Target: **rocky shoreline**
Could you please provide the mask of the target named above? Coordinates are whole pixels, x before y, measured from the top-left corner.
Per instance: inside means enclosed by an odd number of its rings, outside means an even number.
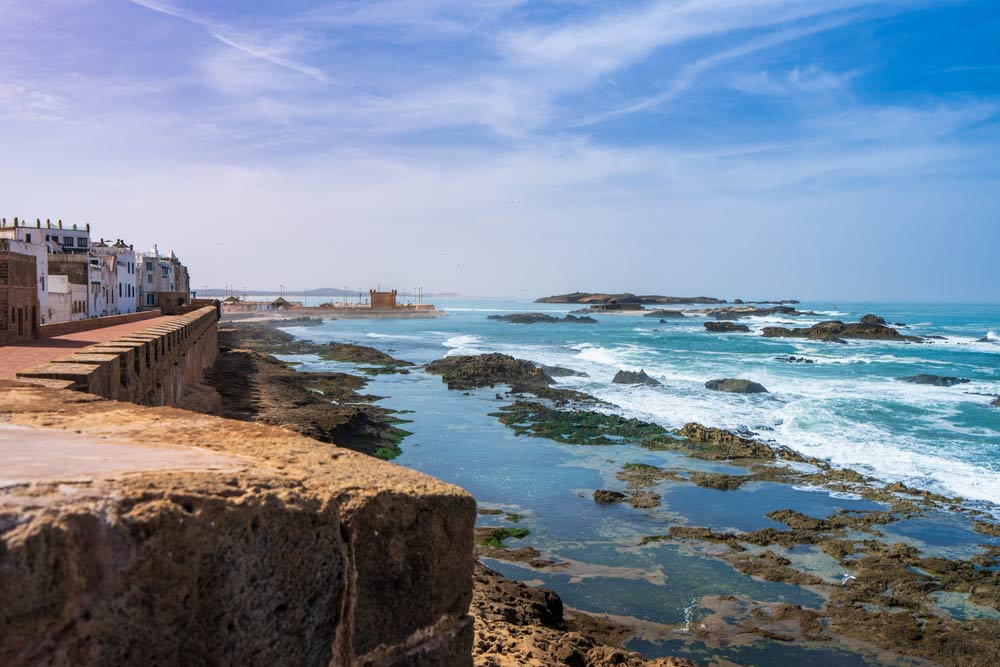
[[[220,352],[214,366],[205,373],[204,383],[217,391],[222,401],[207,412],[223,417],[281,426],[320,441],[334,444],[385,459],[392,459],[400,453],[399,444],[410,433],[399,426],[406,423],[390,410],[372,404],[380,397],[359,393],[368,382],[367,378],[347,373],[300,373],[271,355],[276,354],[317,354],[331,359],[363,362],[380,373],[390,369],[404,371],[409,363],[394,359],[374,349],[340,345],[323,346],[296,339],[291,335],[268,326],[248,324],[230,325],[219,328]]]
[[[826,600],[819,610],[719,597],[720,619],[732,613],[734,604],[747,612],[734,628],[732,621],[719,624],[718,631],[697,633],[703,642],[723,641],[728,632],[748,633],[774,640],[831,643],[885,653],[897,660],[914,659],[986,667],[1000,662],[1000,638],[995,620],[983,618],[954,618],[935,610],[937,595],[958,595],[983,608],[1000,613],[1000,545],[992,538],[1000,531],[1000,524],[955,499],[897,484],[887,484],[852,470],[839,468],[762,440],[754,432],[738,433],[691,423],[674,432],[652,423],[605,413],[590,396],[557,405],[541,396],[536,401],[519,398],[493,415],[519,435],[576,445],[611,447],[629,443],[649,449],[675,451],[697,459],[722,462],[745,470],[741,473],[712,473],[692,467],[661,468],[641,463],[626,463],[617,476],[623,487],[594,490],[593,501],[604,506],[624,503],[645,511],[660,506],[659,485],[690,484],[727,493],[760,482],[821,488],[832,493],[849,494],[881,505],[883,509],[860,511],[839,510],[827,517],[815,517],[790,508],[768,512],[766,518],[786,526],[746,532],[724,531],[684,524],[671,525],[665,533],[646,535],[637,546],[644,549],[667,543],[682,545],[729,564],[736,571],[756,579],[804,586]],[[882,540],[882,527],[943,513],[959,513],[973,519],[974,530],[983,535],[982,553],[968,561],[924,554],[909,544]],[[503,538],[484,547],[490,557],[544,569],[565,567],[527,546],[509,547],[503,540],[526,537],[520,531],[492,533]],[[804,548],[825,554],[851,575],[840,582],[819,577],[785,554]],[[479,387],[503,383],[501,375],[478,377]],[[515,394],[531,393],[530,385],[520,384]],[[474,368],[474,357],[459,363]]]
[[[370,375],[372,366],[382,372],[408,373],[412,364],[366,346],[335,343],[323,345],[296,339],[270,323],[230,324],[219,329],[221,351],[217,363],[206,374],[205,383],[219,392],[221,402],[211,411],[215,415],[285,427],[313,439],[389,460],[400,453],[399,444],[409,433],[397,426],[404,423],[393,411],[371,404],[380,397],[359,393],[370,380],[366,376],[332,372],[301,372],[271,355],[276,354],[314,354],[333,360],[358,364],[360,372]],[[674,658],[644,659],[640,654],[619,648],[634,632],[627,626],[584,613],[564,609],[561,599],[552,591],[510,580],[479,563],[476,568],[471,613],[475,623],[474,662],[477,667],[695,667],[692,661]],[[546,371],[530,363],[501,356],[473,366],[437,364],[438,371],[447,375],[455,389],[482,386],[487,379],[517,385],[521,391],[534,391],[564,400],[573,394],[547,389],[553,381]],[[512,552],[502,543],[507,539],[527,536],[526,529],[478,529],[477,557],[508,557]],[[521,551],[517,558],[544,563],[531,548]],[[517,522],[517,515],[506,514],[507,521]]]

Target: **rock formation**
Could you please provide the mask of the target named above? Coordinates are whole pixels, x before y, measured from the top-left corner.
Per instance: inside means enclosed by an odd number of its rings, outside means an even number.
[[[775,360],[790,363],[802,363],[811,364],[815,363],[815,360],[802,357],[797,357],[792,355],[785,357],[775,357]]]
[[[470,613],[475,620],[474,664],[478,667],[695,667],[693,662],[677,658],[644,659],[640,654],[614,647],[632,636],[632,631],[612,621],[565,609],[559,596],[547,589],[530,587],[505,578],[481,564],[476,564],[474,592]]]
[[[655,386],[661,386],[660,382],[646,374],[644,370],[637,372],[619,370],[611,381],[616,384]]]
[[[723,322],[717,321],[715,322],[705,322],[704,325],[706,331],[714,333],[748,332],[750,332],[749,326],[727,322]]]
[[[896,329],[882,324],[872,323],[846,323],[839,321],[825,321],[808,328],[764,327],[762,336],[766,337],[799,338],[835,342],[843,342],[847,339],[856,339],[879,340],[906,342],[922,342],[920,337],[900,334]]]
[[[535,364],[500,353],[494,353],[475,356],[462,356],[446,357],[426,365],[426,371],[430,373],[440,375],[450,389],[470,389],[495,386],[497,384],[507,384],[514,388],[531,388],[547,386],[553,384],[553,379]]]
[[[758,383],[744,379],[725,378],[707,381],[704,386],[710,390],[734,393],[768,393],[766,388],[762,385]]]
[[[562,318],[558,318],[545,313],[514,313],[516,314],[496,315],[490,315],[487,319],[519,324],[554,323],[564,322],[569,323],[590,324],[594,324],[598,322],[596,319],[586,316],[579,317],[569,314]]]
[[[996,407],[1000,407],[1000,396],[998,396],[996,400],[990,405],[992,405]]]
[[[617,294],[576,292],[567,294],[552,296],[536,299],[535,303],[560,303],[601,305],[614,301],[618,303],[653,304],[723,304],[726,300],[710,297],[679,297],[656,295],[637,295],[630,293],[621,293]]]
[[[602,490],[594,490],[593,497],[594,501],[600,504],[614,504],[622,501],[627,497],[624,493],[617,491],[600,489]]]
[[[941,387],[950,387],[959,384],[970,383],[969,379],[954,377],[941,376],[928,374],[920,374],[916,375],[898,378],[902,381],[915,384],[929,385]]]
[[[684,319],[687,317],[682,311],[674,309],[658,309],[644,314],[642,317],[668,319]]]

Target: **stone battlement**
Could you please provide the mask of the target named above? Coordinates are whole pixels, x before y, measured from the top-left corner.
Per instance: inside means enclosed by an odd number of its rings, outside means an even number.
[[[269,426],[233,421],[166,407],[150,408],[12,380],[0,380],[0,456],[5,462],[0,489],[0,649],[0,664],[9,666],[192,665],[472,666],[473,624],[467,612],[472,594],[474,501],[466,492],[425,475]]]
[[[17,377],[22,380],[51,387],[82,391],[106,398],[133,402],[144,405],[179,405],[185,389],[198,383],[205,368],[213,363],[218,353],[217,330],[217,308],[207,306],[113,340],[86,347],[37,367],[18,372]]]

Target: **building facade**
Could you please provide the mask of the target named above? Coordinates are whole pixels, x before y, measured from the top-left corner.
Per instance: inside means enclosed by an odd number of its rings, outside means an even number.
[[[14,332],[18,330],[17,318],[21,317],[21,330],[36,333],[38,325],[66,321],[134,313],[140,309],[160,307],[161,293],[165,303],[173,312],[190,302],[190,279],[188,270],[173,253],[161,256],[156,246],[150,253],[138,253],[121,239],[112,242],[102,239],[92,243],[90,225],[64,225],[61,220],[54,223],[37,219],[32,223],[16,218],[0,218],[0,243],[4,243],[5,251],[34,261],[35,302],[16,306],[13,322]],[[13,259],[11,265],[19,268],[9,270],[4,276],[16,274],[18,281],[24,274],[21,259]],[[10,287],[6,282],[0,282],[0,287]],[[19,315],[22,307],[30,308]],[[36,315],[31,316],[31,305]],[[18,291],[24,287],[18,283]]]
[[[159,293],[171,293],[171,307],[177,306],[178,293],[183,295],[181,304],[189,302],[190,278],[188,270],[172,251],[167,255],[161,255],[156,246],[151,251],[137,253],[136,262],[139,268],[139,309],[147,309],[159,307]]]
[[[37,336],[38,328],[40,322],[35,257],[11,251],[10,247],[11,239],[0,239],[0,344],[32,339]]]

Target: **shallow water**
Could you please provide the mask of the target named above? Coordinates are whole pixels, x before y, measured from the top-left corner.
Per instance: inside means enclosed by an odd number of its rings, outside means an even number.
[[[983,394],[1000,392],[1000,344],[974,342],[988,331],[1000,331],[1000,306],[839,306],[839,319],[851,320],[873,311],[892,321],[918,322],[915,333],[948,335],[948,340],[927,344],[850,343],[846,345],[764,339],[757,335],[704,333],[701,317],[661,324],[637,316],[603,315],[597,325],[563,324],[514,325],[485,319],[491,312],[567,312],[571,307],[492,301],[441,303],[450,316],[431,320],[347,320],[288,331],[319,342],[338,340],[370,345],[419,364],[446,355],[499,351],[535,361],[582,370],[591,377],[560,379],[560,385],[578,388],[613,403],[619,412],[676,427],[690,421],[725,427],[747,426],[784,445],[888,480],[970,498],[974,506],[996,513],[1000,499],[1000,413]],[[682,627],[711,613],[695,604],[703,596],[734,594],[760,601],[820,606],[822,597],[800,586],[752,580],[699,549],[666,542],[638,546],[643,536],[666,533],[670,525],[685,524],[746,531],[783,526],[764,515],[784,507],[822,518],[839,509],[882,509],[880,504],[814,489],[758,481],[729,492],[666,481],[656,487],[663,505],[652,510],[597,505],[590,496],[596,488],[623,489],[615,475],[627,461],[740,474],[742,468],[690,459],[674,452],[654,452],[629,444],[601,447],[563,445],[539,438],[517,437],[489,414],[506,403],[504,387],[464,392],[448,391],[439,378],[418,369],[409,374],[375,376],[367,391],[386,397],[385,407],[412,411],[398,463],[460,485],[473,493],[481,506],[523,514],[517,525],[531,531],[524,540],[509,540],[510,547],[533,546],[546,557],[571,562],[567,569],[547,570],[491,561],[490,565],[507,576],[554,588],[570,607]],[[972,531],[969,519],[944,512],[878,527],[892,541],[907,541],[930,555],[966,558],[1000,541]],[[723,655],[740,664],[805,664],[833,666],[867,664],[866,657],[839,649],[762,641],[746,646],[728,646]],[[741,396],[705,391],[703,381],[718,377],[746,377],[763,383],[773,393],[763,396]],[[842,576],[834,560],[806,546],[782,554],[830,582]],[[636,638],[629,646],[650,656],[676,654],[698,658],[698,644]],[[611,386],[610,377],[620,368],[644,369],[665,384],[664,388]],[[947,388],[910,385],[894,378],[923,372],[971,378],[970,384]],[[953,596],[940,597],[941,612],[974,617],[979,611]],[[303,370],[350,369],[348,365],[297,356]],[[816,358],[815,364],[789,364],[773,360],[783,354]],[[484,516],[483,525],[511,525],[500,516]],[[833,305],[804,304],[799,308],[834,311]],[[797,322],[805,326],[828,316]]]

